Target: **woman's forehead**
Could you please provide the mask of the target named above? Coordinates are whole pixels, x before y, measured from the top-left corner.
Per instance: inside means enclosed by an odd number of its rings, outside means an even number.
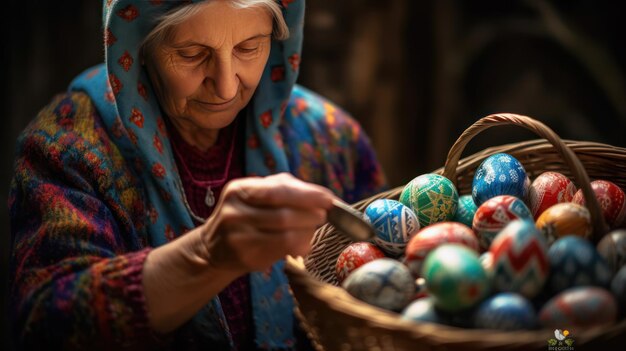
[[[271,15],[265,8],[259,6],[247,8],[234,8],[225,1],[214,1],[206,4],[195,14],[183,22],[173,27],[173,44],[179,44],[185,42],[193,42],[209,46],[220,45],[225,42],[238,43],[254,37],[271,34],[273,23]]]

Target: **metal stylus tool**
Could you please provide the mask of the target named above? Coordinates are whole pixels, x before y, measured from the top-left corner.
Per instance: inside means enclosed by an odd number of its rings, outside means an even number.
[[[333,206],[328,213],[328,221],[340,231],[344,234],[348,235],[353,241],[365,241],[371,239],[375,234],[373,227],[369,223],[365,221],[361,212],[351,207],[347,204],[337,200],[333,200]]]

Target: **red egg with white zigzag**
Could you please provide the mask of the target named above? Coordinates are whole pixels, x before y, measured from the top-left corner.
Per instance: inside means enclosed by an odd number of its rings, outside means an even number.
[[[489,249],[493,256],[492,270],[493,274],[493,287],[498,291],[518,293],[530,299],[537,295],[542,289],[549,273],[549,263],[547,255],[547,245],[543,236],[531,220],[513,220],[496,236]]]

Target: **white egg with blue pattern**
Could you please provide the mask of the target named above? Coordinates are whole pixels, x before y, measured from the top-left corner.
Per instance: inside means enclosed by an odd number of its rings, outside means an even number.
[[[383,258],[369,262],[353,271],[343,282],[342,287],[350,294],[358,299],[375,306],[394,311],[399,311],[408,305],[415,293],[415,281],[408,268],[401,263],[390,258]]]

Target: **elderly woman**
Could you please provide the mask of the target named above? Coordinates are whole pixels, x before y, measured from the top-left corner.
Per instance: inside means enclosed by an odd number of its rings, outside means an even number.
[[[298,349],[306,346],[293,315],[293,302],[281,264],[285,255],[306,255],[315,229],[326,221],[326,213],[336,195],[351,202],[383,190],[384,178],[367,138],[356,122],[330,102],[295,84],[300,58],[304,0],[233,0],[183,1],[107,0],[104,6],[105,62],[74,79],[68,92],[55,98],[26,129],[19,139],[14,178],[9,202],[12,228],[11,300],[12,323],[17,344],[22,347],[58,348],[201,348],[209,350]]]

